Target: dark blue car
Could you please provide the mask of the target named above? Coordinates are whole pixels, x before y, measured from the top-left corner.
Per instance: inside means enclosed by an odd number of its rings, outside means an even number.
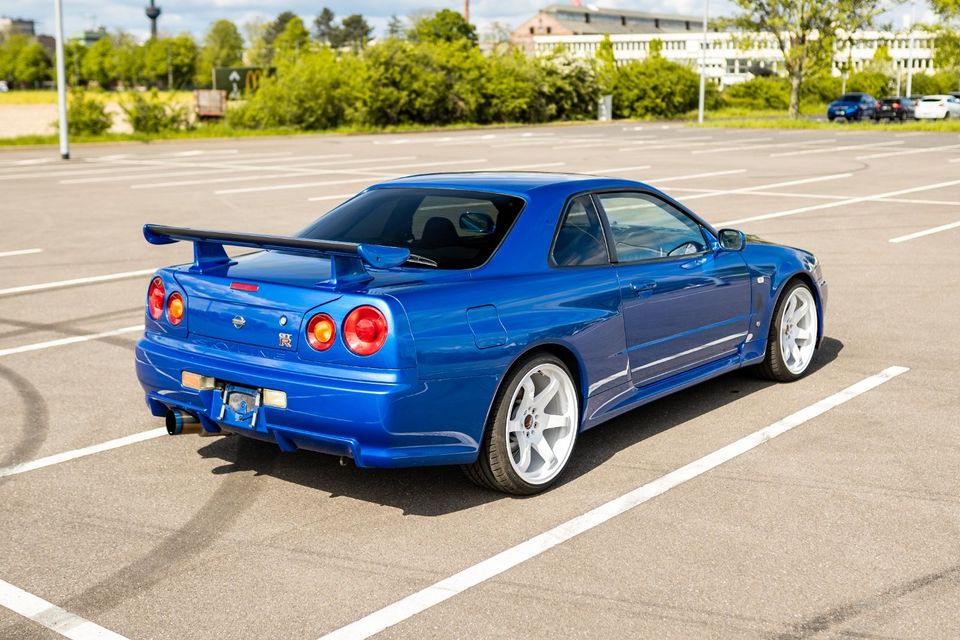
[[[805,251],[764,242],[732,229],[717,230],[675,200],[640,182],[580,175],[537,173],[467,173],[414,176],[373,186],[331,211],[293,238],[146,225],[143,232],[150,243],[194,242],[195,262],[159,270],[148,287],[145,332],[136,349],[136,369],[152,414],[165,418],[171,434],[196,427],[212,433],[225,431],[276,443],[282,450],[308,449],[353,459],[360,468],[458,464],[476,483],[516,494],[536,493],[553,483],[569,461],[578,433],[664,395],[749,364],[776,381],[792,381],[805,374],[822,336],[827,290],[816,257]],[[225,245],[255,249],[237,257],[225,252]]]
[[[879,102],[870,94],[857,92],[852,92],[843,95],[828,106],[827,117],[831,122],[838,118],[858,121],[874,118],[880,106]]]

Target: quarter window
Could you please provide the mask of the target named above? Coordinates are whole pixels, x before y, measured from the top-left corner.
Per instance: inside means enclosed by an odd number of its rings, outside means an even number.
[[[598,197],[608,221],[618,260],[623,263],[695,254],[705,252],[708,248],[699,224],[677,208],[649,194],[630,192],[598,193]]]
[[[589,196],[582,196],[575,199],[569,204],[555,242],[552,254],[554,262],[560,266],[583,266],[607,264],[609,260],[602,233],[600,220]]]

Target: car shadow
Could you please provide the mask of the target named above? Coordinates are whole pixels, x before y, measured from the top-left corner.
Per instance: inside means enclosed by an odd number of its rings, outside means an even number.
[[[400,469],[358,469],[352,465],[342,466],[337,457],[305,451],[288,454],[279,451],[274,444],[235,437],[216,437],[197,451],[202,457],[222,460],[227,463],[212,470],[216,474],[252,471],[327,493],[332,497],[344,496],[401,510],[404,514],[424,516],[443,515],[512,497],[473,486],[456,467],[431,467]],[[645,405],[581,435],[573,458],[561,481],[567,483],[590,471],[620,451],[705,413],[735,402],[776,383],[762,379],[748,369],[727,374]],[[835,338],[825,337],[810,367],[811,375],[837,358],[845,345]]]

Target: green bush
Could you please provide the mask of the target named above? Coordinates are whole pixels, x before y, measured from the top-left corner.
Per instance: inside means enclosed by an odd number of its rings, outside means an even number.
[[[784,110],[789,107],[790,89],[788,81],[784,78],[774,77],[755,77],[748,80],[728,87],[723,93],[725,103],[729,106],[751,109],[769,109]]]
[[[842,82],[841,78],[832,76],[828,73],[821,73],[804,78],[801,88],[800,97],[802,102],[822,105],[822,104],[831,102],[841,95]]]
[[[256,94],[244,105],[228,110],[227,121],[232,126],[251,128],[294,127],[306,130],[320,130],[360,122],[362,110],[362,90],[367,75],[363,65],[356,55],[349,53],[340,55],[325,46],[316,51],[302,54],[297,62],[281,66],[275,77],[264,77]]]
[[[921,95],[942,94],[957,90],[960,79],[957,74],[945,71],[930,75],[923,73],[915,73],[912,77],[912,93],[915,95]],[[901,84],[902,90],[906,92],[906,80],[902,79]]]
[[[140,133],[157,133],[161,131],[188,128],[189,124],[186,107],[176,105],[160,98],[156,89],[147,94],[136,92],[131,93],[127,104],[121,104],[121,108],[125,113],[130,124],[134,131]]]
[[[888,94],[891,91],[892,79],[883,72],[865,70],[856,72],[850,75],[847,81],[846,88],[848,92],[864,92],[876,97],[881,97]]]
[[[482,88],[484,92],[484,104],[481,115],[481,121],[485,123],[498,122],[520,122],[533,123],[546,121],[548,117],[547,101],[543,90],[541,69],[518,50],[507,54],[493,54],[488,61],[486,80]]]
[[[634,61],[620,67],[613,94],[614,117],[675,117],[697,107],[699,94],[699,75],[687,66],[671,62],[659,56],[652,56],[642,61]]]
[[[112,116],[106,112],[105,105],[100,101],[90,98],[81,90],[71,91],[68,109],[68,126],[72,133],[84,135],[100,135],[108,131],[114,122]]]
[[[561,53],[536,60],[545,104],[545,118],[549,120],[556,119],[574,120],[596,118],[599,90],[594,60],[580,59],[568,54]]]

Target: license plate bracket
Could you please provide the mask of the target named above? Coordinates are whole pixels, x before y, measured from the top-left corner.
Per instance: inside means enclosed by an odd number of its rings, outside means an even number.
[[[250,428],[255,428],[262,399],[262,389],[248,387],[232,384],[224,384],[219,399],[221,405],[219,409],[218,421],[229,425]]]

